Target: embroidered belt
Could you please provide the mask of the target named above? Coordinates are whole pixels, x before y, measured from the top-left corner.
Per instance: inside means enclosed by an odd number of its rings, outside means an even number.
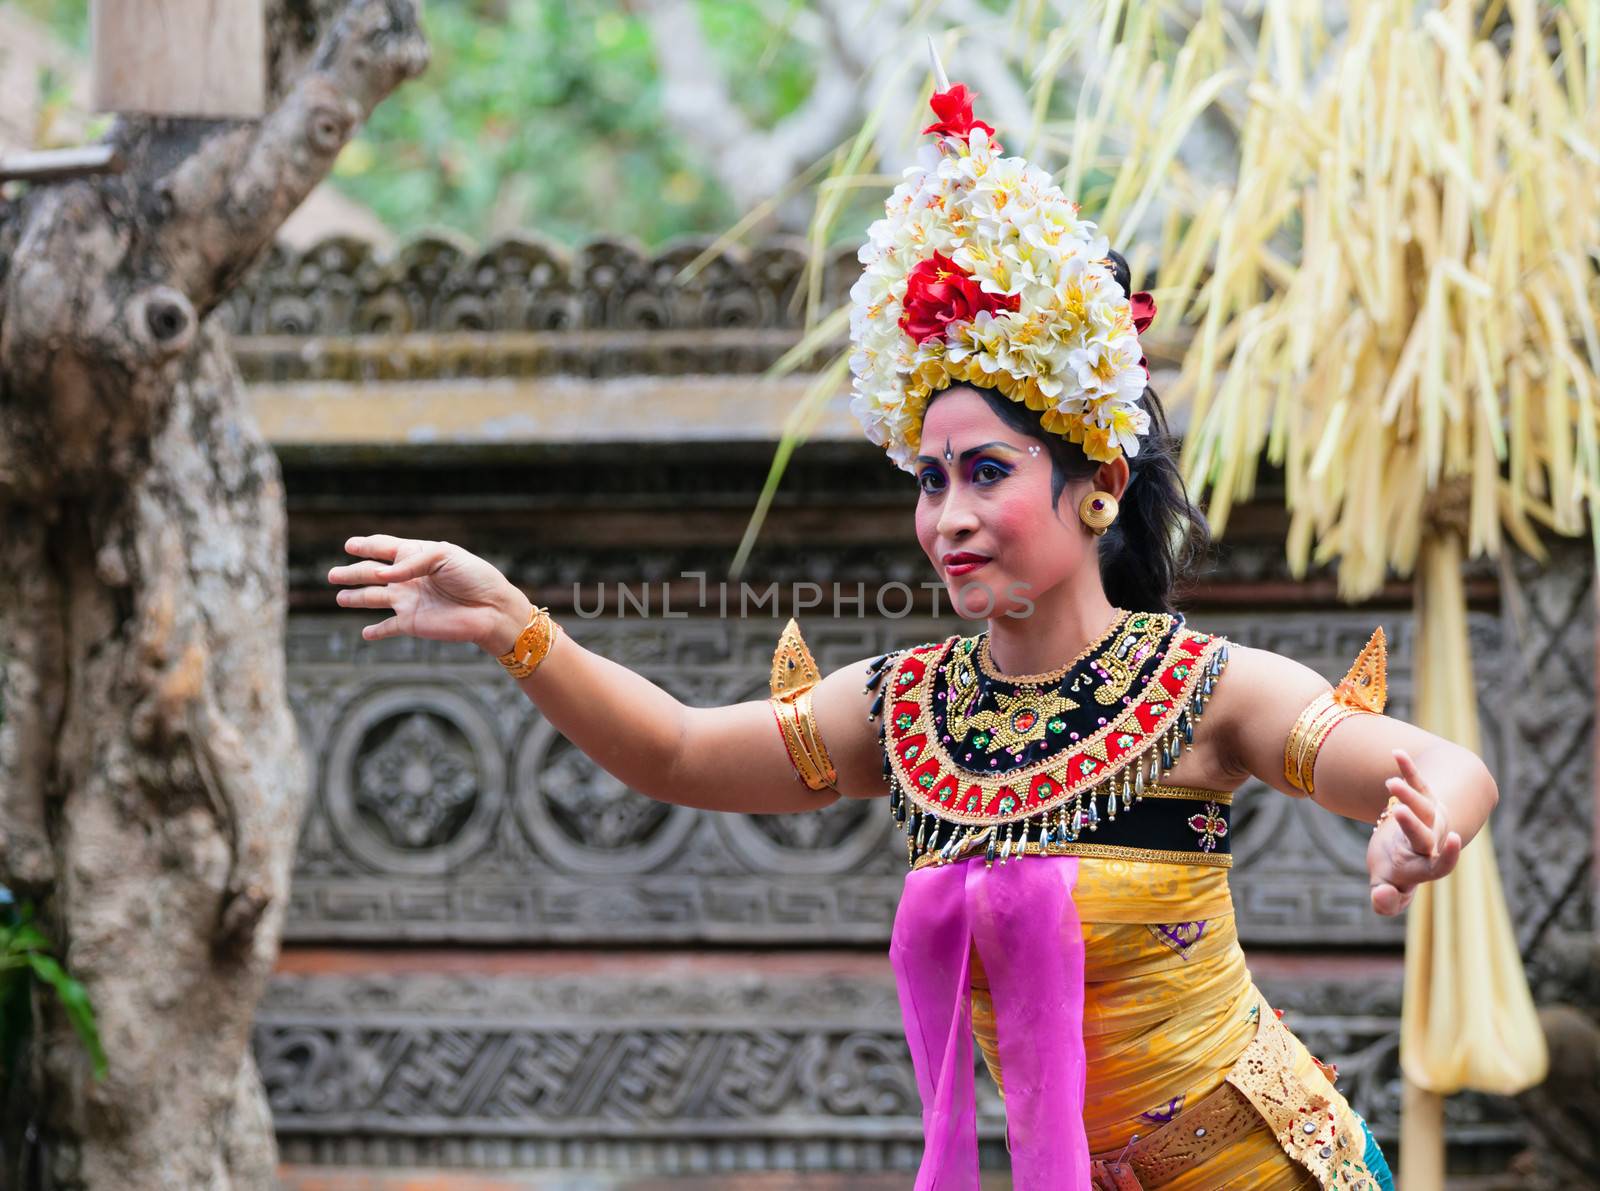
[[[1145,788],[1138,813],[1113,818],[1103,817],[1094,830],[1084,831],[1076,841],[1054,839],[1044,844],[1032,839],[1014,849],[1013,854],[1094,857],[1199,864],[1230,868],[1232,864],[1229,823],[1232,792],[1156,785]],[[975,845],[947,859],[931,849],[916,856],[911,865],[913,870],[936,864],[957,862],[983,849]]]
[[[1365,1145],[1335,1100],[1297,1077],[1293,1036],[1263,999],[1258,999],[1259,1026],[1255,1037],[1217,1089],[1149,1134],[1142,1135],[1121,1150],[1091,1156],[1091,1186],[1097,1191],[1141,1191],[1163,1185],[1202,1164],[1262,1124],[1271,1129],[1286,1154],[1311,1173],[1324,1188],[1348,1188],[1352,1191],[1378,1191],[1381,1184],[1365,1164]]]
[[[1261,1118],[1248,1100],[1228,1082],[1167,1123],[1129,1145],[1124,1152],[1092,1158],[1093,1187],[1098,1191],[1142,1191],[1146,1187],[1156,1187],[1196,1167],[1261,1125]]]

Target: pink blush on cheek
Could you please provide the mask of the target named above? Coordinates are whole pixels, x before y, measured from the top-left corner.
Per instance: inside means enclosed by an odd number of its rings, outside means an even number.
[[[1041,550],[1046,550],[1058,527],[1050,513],[1047,470],[1046,483],[1041,491],[1037,485],[1012,483],[1005,490],[995,493],[986,504],[984,515],[985,540],[992,547],[989,551],[1015,578],[1028,578],[1022,572],[1028,568],[1031,557],[1038,557]]]
[[[997,551],[1001,553],[1008,583],[1015,583],[1032,598],[1041,597],[1087,563],[1093,565],[1093,550],[1087,549],[1076,522],[1075,507],[1070,514],[1065,510],[1069,499],[1063,495],[1060,513],[1051,504],[1049,471],[1045,472],[1042,484],[1019,488],[992,503],[986,521]]]
[[[1028,540],[1040,527],[1038,523],[1040,515],[1048,510],[1048,497],[1041,502],[1037,493],[1025,490],[1019,486],[991,501],[985,519],[986,525],[998,543],[1003,542],[1011,543]]]
[[[925,553],[932,559],[937,528],[938,514],[927,501],[920,501],[916,507],[914,522],[916,536]]]

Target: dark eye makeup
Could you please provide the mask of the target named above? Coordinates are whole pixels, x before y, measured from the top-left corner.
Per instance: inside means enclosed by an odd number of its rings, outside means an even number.
[[[1011,467],[994,459],[981,458],[973,461],[969,475],[970,481],[980,486],[988,486],[998,482],[1012,473]],[[917,483],[921,492],[930,494],[942,490],[945,484],[944,470],[936,465],[930,465],[917,474]],[[930,486],[929,479],[934,481]]]

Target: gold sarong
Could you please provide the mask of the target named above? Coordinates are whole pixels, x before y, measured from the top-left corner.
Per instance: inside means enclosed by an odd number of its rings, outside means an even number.
[[[1237,937],[1226,868],[1200,864],[1082,857],[1074,897],[1085,945],[1084,1045],[1088,1068],[1085,1123],[1091,1152],[1098,1158],[1127,1158],[1140,1136],[1147,1140],[1229,1082],[1250,1119],[1227,1143],[1182,1170],[1142,1176],[1142,1187],[1167,1191],[1283,1191],[1301,1188],[1379,1188],[1386,1185],[1363,1160],[1369,1134],[1317,1061],[1276,1019],[1252,981]],[[994,1011],[985,974],[974,946],[971,963],[973,1028],[987,1065],[1003,1093]],[[1166,1128],[1166,1141],[1186,1127]]]

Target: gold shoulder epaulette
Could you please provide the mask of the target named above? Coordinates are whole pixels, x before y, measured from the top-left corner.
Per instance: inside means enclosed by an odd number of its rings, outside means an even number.
[[[1335,689],[1334,698],[1344,706],[1381,714],[1386,704],[1386,637],[1381,626],[1375,630],[1347,673]]]
[[[770,683],[772,697],[791,699],[820,682],[822,676],[804,640],[796,620],[791,617],[781,635],[773,658]]]

